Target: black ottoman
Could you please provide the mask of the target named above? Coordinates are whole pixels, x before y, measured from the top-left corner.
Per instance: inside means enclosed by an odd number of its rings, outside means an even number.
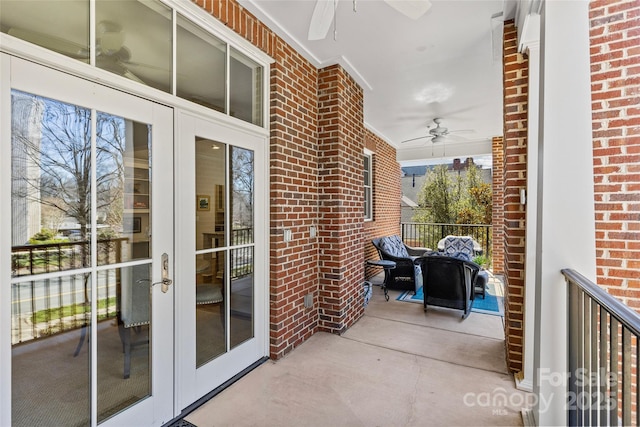
[[[481,294],[483,299],[485,298],[486,294],[486,289],[488,282],[488,272],[485,270],[479,270],[474,286],[474,291],[476,295]]]

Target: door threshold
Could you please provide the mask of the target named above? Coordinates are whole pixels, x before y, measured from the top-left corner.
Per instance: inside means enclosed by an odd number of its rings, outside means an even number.
[[[195,425],[183,419],[184,418],[227,388],[253,370],[270,359],[265,356],[252,364],[225,382],[185,408],[180,415],[162,426],[165,427],[195,427]]]

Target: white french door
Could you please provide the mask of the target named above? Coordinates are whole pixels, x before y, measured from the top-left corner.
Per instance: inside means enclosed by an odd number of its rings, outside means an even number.
[[[180,113],[177,120],[176,160],[178,181],[176,187],[176,243],[177,263],[181,267],[176,280],[177,328],[177,407],[181,410],[255,362],[268,354],[267,330],[268,326],[267,292],[268,288],[268,211],[267,138],[187,113]]]
[[[173,173],[173,109],[16,58],[3,54],[0,60],[0,219],[0,375],[0,425],[161,425],[174,418],[174,294]]]

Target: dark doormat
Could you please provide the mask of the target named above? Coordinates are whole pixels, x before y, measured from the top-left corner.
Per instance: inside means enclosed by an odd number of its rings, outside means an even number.
[[[189,422],[183,419],[180,419],[173,423],[165,427],[197,427],[196,425]]]

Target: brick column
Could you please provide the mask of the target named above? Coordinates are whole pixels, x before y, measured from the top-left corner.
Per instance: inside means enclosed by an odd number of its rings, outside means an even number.
[[[590,3],[591,86],[592,100],[594,179],[595,185],[596,249],[597,283],[635,310],[640,311],[640,100],[640,51],[637,38],[640,27],[638,2],[608,1]]]
[[[504,274],[504,212],[503,208],[504,200],[504,142],[502,137],[496,137],[492,139],[492,166],[493,170],[492,183],[492,244],[491,267],[494,274]]]
[[[504,262],[505,296],[505,332],[507,348],[507,361],[509,369],[516,372],[522,370],[523,358],[524,283],[525,249],[525,206],[520,203],[520,191],[526,188],[527,134],[528,62],[524,56],[517,52],[517,30],[512,21],[504,24],[504,57],[503,61],[504,97],[504,198],[503,202],[504,220]]]
[[[319,181],[319,272],[319,330],[341,334],[363,314],[362,282],[364,277],[363,225],[364,221],[363,160],[364,136],[363,113],[363,91],[338,64],[319,71],[318,79],[319,119],[318,133]]]

